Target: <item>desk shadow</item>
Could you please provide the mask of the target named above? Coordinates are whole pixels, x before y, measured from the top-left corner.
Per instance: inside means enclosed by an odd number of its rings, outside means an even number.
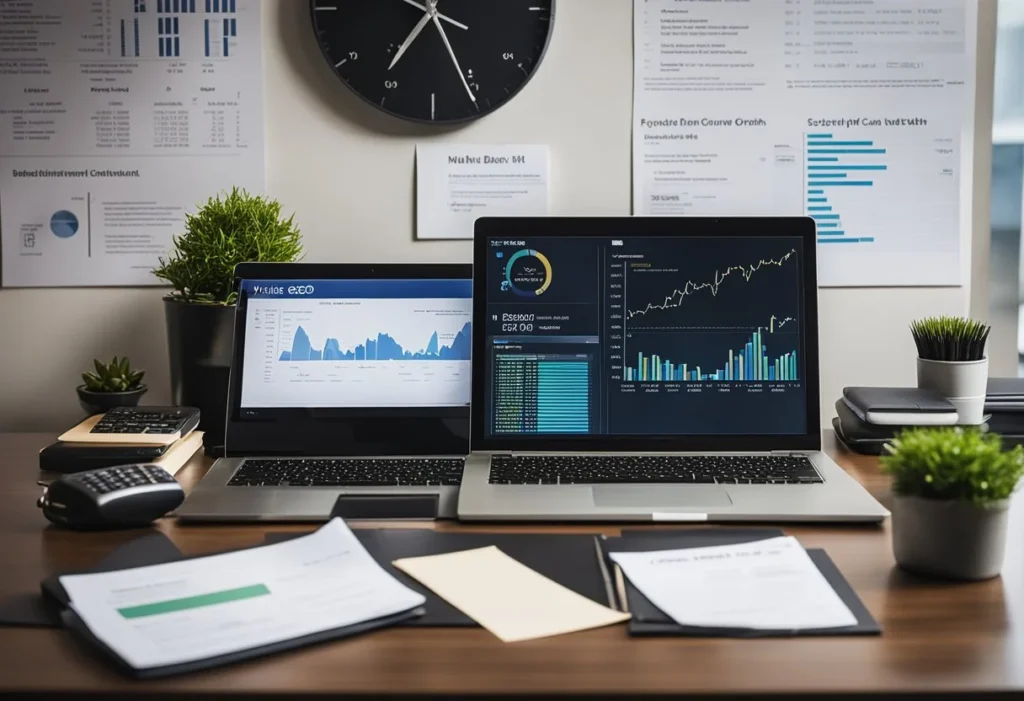
[[[110,569],[135,566],[139,563],[150,564],[157,558],[178,554],[178,550],[166,535],[153,526],[135,529],[87,532],[70,530],[51,525],[41,530],[40,539],[42,562],[46,576],[68,572],[85,571],[100,567]]]

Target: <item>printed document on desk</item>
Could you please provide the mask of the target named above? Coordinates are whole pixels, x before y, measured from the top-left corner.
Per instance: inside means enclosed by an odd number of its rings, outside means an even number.
[[[136,670],[183,664],[261,647],[410,611],[426,602],[423,596],[409,589],[380,567],[341,519],[334,519],[313,534],[271,545],[231,553],[112,572],[60,577],[60,582],[70,598],[71,606],[92,633]]]
[[[763,630],[798,630],[836,628],[855,625],[858,621],[794,537],[781,537],[749,543],[701,548],[645,552],[614,552],[610,556],[634,586],[654,605],[680,625]]]
[[[233,185],[257,193],[264,191],[264,140],[261,54],[261,3],[257,0],[25,0],[0,4],[0,40],[0,214],[3,283],[4,287],[146,285],[160,284],[151,271],[172,246],[172,236],[184,232],[185,215]]]
[[[807,215],[817,221],[819,282],[824,286],[960,285],[971,223],[978,5],[976,0],[865,0],[854,3],[823,3],[816,0],[757,0],[753,2],[690,2],[675,0],[634,0],[634,118],[633,133],[634,213],[646,215]]]
[[[417,238],[422,239],[473,239],[475,219],[487,216],[543,216],[549,212],[550,152],[546,145],[494,145],[422,144],[417,147]]]

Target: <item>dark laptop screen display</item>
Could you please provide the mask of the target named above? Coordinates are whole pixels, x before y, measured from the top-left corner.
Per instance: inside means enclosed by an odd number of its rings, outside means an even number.
[[[407,408],[466,407],[470,403],[472,280],[424,279],[420,280],[360,279],[356,280],[243,280],[241,286],[246,302],[240,405],[242,411],[261,409]]]
[[[489,438],[603,436],[798,435],[808,432],[803,283],[804,240],[801,236],[592,237],[546,236],[514,240],[487,238],[486,279],[485,435]]]

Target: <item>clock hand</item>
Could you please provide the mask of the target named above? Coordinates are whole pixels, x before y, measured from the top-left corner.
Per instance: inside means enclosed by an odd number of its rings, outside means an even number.
[[[394,67],[426,25],[430,22],[432,16],[430,12],[426,12],[421,20],[415,26],[399,48],[387,70],[391,70]]]
[[[437,0],[433,0],[430,5],[430,14],[434,23],[438,30],[463,84],[472,102],[476,105],[477,101],[476,98],[469,86],[442,25],[439,20],[434,4]]]
[[[451,24],[456,27],[464,30],[468,30],[468,26],[452,19],[444,14],[438,13],[438,17],[442,20]],[[429,12],[428,7],[422,3],[415,0],[402,0],[408,4],[418,8],[425,12]]]

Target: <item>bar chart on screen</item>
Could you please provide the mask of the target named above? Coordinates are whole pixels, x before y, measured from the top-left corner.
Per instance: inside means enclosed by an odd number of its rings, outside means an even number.
[[[633,260],[624,267],[621,289],[624,328],[620,356],[617,350],[612,361],[621,361],[621,382],[677,386],[708,383],[761,387],[765,382],[781,385],[800,383],[801,373],[798,350],[800,346],[798,257],[796,249],[758,252],[737,246],[731,252],[709,252],[702,265],[700,258],[674,261],[663,257]]]

